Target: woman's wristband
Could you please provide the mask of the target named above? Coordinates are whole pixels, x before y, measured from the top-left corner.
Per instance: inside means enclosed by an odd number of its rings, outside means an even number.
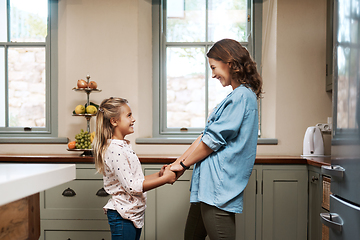
[[[187,166],[182,162],[184,160],[180,161],[180,165],[186,170],[190,168],[191,167]]]

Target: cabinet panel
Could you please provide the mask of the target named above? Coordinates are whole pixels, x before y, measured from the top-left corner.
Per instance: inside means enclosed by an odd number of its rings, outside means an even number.
[[[255,217],[256,209],[256,194],[257,186],[256,188],[257,180],[257,173],[256,169],[253,169],[247,185],[244,191],[243,206],[243,212],[240,214],[236,214],[236,240],[255,240],[255,235],[256,231],[255,227],[256,223],[256,215]]]
[[[192,170],[188,170],[172,185],[165,185],[148,192],[147,199],[147,208],[145,213],[144,240],[154,240],[169,239],[169,237],[173,240],[182,240],[187,216],[190,204],[189,200],[190,198],[190,190],[189,192]],[[145,175],[153,174],[161,169],[149,169],[145,168]]]
[[[321,240],[321,236],[322,228],[319,216],[322,210],[321,206],[322,196],[322,186],[319,172],[309,171],[308,183],[309,191],[309,217],[308,226],[309,230],[308,237],[309,240]]]
[[[107,203],[109,196],[98,196],[96,195],[99,190],[103,188],[103,182],[101,174],[95,174],[95,169],[77,169],[77,179],[73,181],[63,184],[45,191],[40,194],[41,219],[108,219],[101,208]],[[63,196],[63,192],[68,189],[71,189],[75,195],[73,196]]]
[[[45,231],[45,239],[48,240],[54,239],[59,240],[85,240],[83,239],[90,240],[111,240],[111,233],[108,231],[57,231]]]
[[[262,240],[268,240],[288,239],[297,240],[307,240],[307,172],[306,168],[303,170],[263,170],[263,199]]]

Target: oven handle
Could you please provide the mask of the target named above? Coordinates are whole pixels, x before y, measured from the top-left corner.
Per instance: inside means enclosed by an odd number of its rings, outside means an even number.
[[[329,175],[333,177],[343,178],[343,177],[345,170],[344,168],[338,165],[334,165],[328,166],[323,165],[321,168],[321,173],[324,175]]]
[[[328,227],[337,231],[340,232],[342,231],[343,221],[339,215],[335,213],[320,213],[320,217],[321,223]]]

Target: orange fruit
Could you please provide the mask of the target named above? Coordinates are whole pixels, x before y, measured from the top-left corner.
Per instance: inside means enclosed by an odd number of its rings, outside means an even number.
[[[71,149],[75,149],[75,146],[76,142],[74,141],[68,143],[68,148]]]

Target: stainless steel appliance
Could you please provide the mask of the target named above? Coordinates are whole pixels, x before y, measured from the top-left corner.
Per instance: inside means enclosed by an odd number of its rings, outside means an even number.
[[[322,173],[331,177],[330,213],[321,213],[320,217],[323,224],[329,227],[329,240],[360,240],[360,134],[359,130],[360,120],[360,44],[360,0],[334,0],[334,33],[333,40],[334,44],[333,93],[333,132],[331,152],[332,158],[330,167],[322,167]]]

